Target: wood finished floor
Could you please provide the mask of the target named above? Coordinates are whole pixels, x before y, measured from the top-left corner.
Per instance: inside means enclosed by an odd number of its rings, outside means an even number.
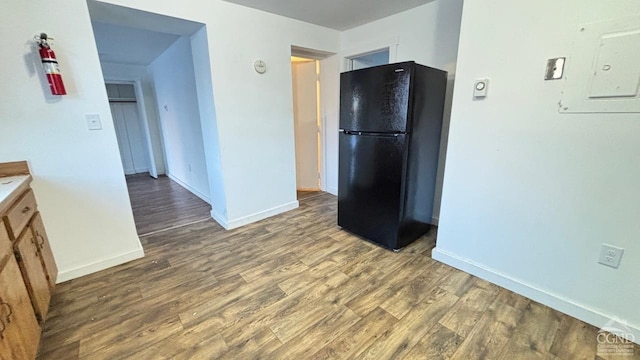
[[[143,235],[209,218],[211,209],[210,205],[167,177],[162,175],[155,179],[146,174],[127,175],[126,179],[138,234]]]
[[[297,198],[299,201],[302,200],[308,199],[308,198],[316,196],[322,194],[322,192],[318,191],[314,191],[298,190],[297,193]]]
[[[39,359],[418,359],[596,359],[596,328],[501,288],[433,260],[430,255],[436,235],[433,231],[399,253],[387,251],[340,230],[336,225],[336,198],[326,193],[301,200],[299,209],[232,231],[225,231],[213,221],[202,222],[144,237],[145,258],[59,285],[53,297],[49,318],[44,326]]]

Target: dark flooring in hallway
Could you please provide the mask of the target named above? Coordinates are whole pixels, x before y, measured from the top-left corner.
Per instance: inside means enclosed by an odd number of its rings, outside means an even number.
[[[174,227],[183,225],[210,218],[210,205],[166,176],[160,176],[157,180],[146,174],[127,175],[126,179],[138,235],[143,235]]]

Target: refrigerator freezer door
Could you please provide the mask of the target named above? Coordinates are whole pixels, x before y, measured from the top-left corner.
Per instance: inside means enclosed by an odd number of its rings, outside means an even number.
[[[388,248],[397,249],[396,245],[402,204],[402,189],[403,169],[406,135],[402,134],[394,135],[354,135],[339,133],[339,154],[338,225],[347,230]]]
[[[393,64],[342,73],[340,84],[340,128],[349,131],[354,131],[382,133],[401,133],[408,132],[407,123],[409,109],[410,81],[414,64],[411,61],[407,63]]]

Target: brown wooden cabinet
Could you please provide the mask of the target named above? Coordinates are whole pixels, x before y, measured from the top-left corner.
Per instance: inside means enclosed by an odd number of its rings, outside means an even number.
[[[39,211],[34,216],[29,226],[35,239],[43,264],[46,276],[50,286],[51,290],[55,287],[58,271],[45,229]]]
[[[26,162],[0,164],[0,248],[0,360],[11,359],[35,359],[41,331],[40,325],[46,318],[51,297],[56,281],[58,271],[41,216],[37,209],[36,199],[33,191],[30,187],[31,178]]]
[[[35,237],[31,231],[25,230],[15,243],[14,246],[15,255],[17,260],[27,289],[31,298],[36,316],[41,323],[46,317],[51,296],[51,291],[47,276],[44,270],[42,257],[36,242]]]
[[[26,288],[24,282],[16,280],[21,279],[21,273],[14,256],[6,256],[4,265],[0,271],[0,359],[34,359],[36,355],[37,349],[39,343],[41,330],[34,314],[30,298]]]
[[[35,213],[37,208],[35,197],[32,190],[30,189],[23,193],[20,197],[7,212],[4,218],[7,229],[12,240],[16,240]]]

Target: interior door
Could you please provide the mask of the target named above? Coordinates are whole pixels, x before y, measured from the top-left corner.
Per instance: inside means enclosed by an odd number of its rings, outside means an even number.
[[[130,174],[143,173],[149,171],[148,162],[148,151],[146,141],[143,133],[136,102],[111,102],[110,105],[112,110],[120,152],[125,174]]]
[[[124,171],[127,175],[136,173],[133,163],[133,157],[131,151],[126,124],[122,108],[118,103],[110,103],[111,111],[113,118],[119,150]]]
[[[310,61],[306,62],[292,62],[294,117],[295,143],[296,169],[296,175],[297,189],[302,190],[319,190],[319,152],[318,113],[317,74],[315,61]]]

